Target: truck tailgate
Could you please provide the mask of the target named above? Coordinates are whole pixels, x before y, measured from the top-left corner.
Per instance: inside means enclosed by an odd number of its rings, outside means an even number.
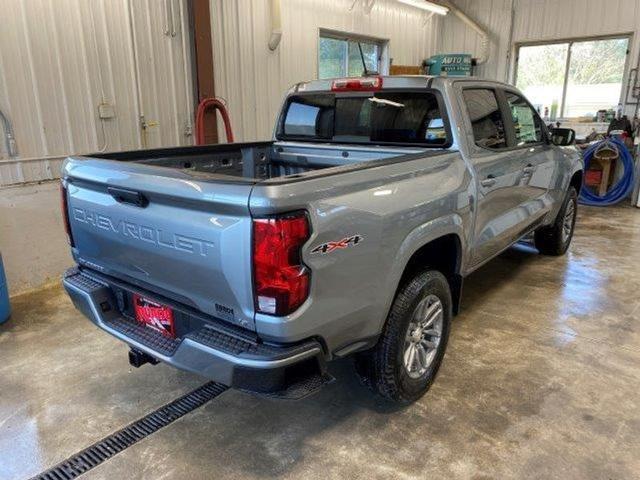
[[[108,160],[70,158],[65,162],[64,170],[71,231],[75,246],[72,250],[75,260],[81,265],[134,284],[151,292],[165,296],[216,317],[255,330],[251,270],[251,219],[247,202],[253,185],[245,183],[228,183],[205,180],[168,169]]]

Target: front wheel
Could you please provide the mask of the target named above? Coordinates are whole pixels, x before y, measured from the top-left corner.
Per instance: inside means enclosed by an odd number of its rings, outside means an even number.
[[[536,230],[534,237],[536,247],[542,254],[556,256],[563,255],[567,250],[571,242],[573,236],[577,213],[577,193],[574,187],[570,186],[564,202],[553,225],[542,227]]]
[[[452,300],[448,282],[440,272],[433,270],[426,270],[409,279],[400,289],[392,306],[382,334],[376,346],[371,350],[360,355],[356,360],[357,369],[364,381],[376,392],[384,397],[401,404],[408,404],[414,402],[425,394],[435,379],[444,355],[448,339],[452,315]]]

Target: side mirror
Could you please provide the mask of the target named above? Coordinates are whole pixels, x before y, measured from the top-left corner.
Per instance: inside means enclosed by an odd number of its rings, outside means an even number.
[[[575,143],[576,134],[575,130],[568,128],[550,128],[551,140],[552,143],[558,146],[567,146],[571,145]]]

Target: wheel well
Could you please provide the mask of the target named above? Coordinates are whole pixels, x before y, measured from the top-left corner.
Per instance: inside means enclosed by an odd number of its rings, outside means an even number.
[[[570,181],[570,186],[573,186],[578,194],[579,194],[582,186],[583,176],[583,172],[581,171],[577,171],[579,172],[574,173]]]
[[[459,237],[455,234],[449,234],[434,240],[426,244],[416,251],[409,260],[402,275],[398,288],[420,271],[427,267],[440,271],[447,279],[451,288],[453,312],[457,314],[459,310],[462,287],[462,278],[460,274],[461,245]]]

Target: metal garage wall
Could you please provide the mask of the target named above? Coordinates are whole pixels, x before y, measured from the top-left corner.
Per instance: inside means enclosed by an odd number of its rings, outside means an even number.
[[[0,185],[57,178],[63,158],[69,154],[141,148],[144,144],[155,146],[191,143],[190,131],[193,103],[188,29],[187,0],[0,0],[2,19],[0,33],[0,108],[11,118],[20,156],[9,159],[3,141],[0,141]],[[104,102],[114,105],[115,118],[100,121],[97,105]],[[144,114],[149,127],[146,135],[141,133],[139,114]]]
[[[425,24],[425,15],[421,10],[404,5],[394,0],[376,0],[371,13],[366,12],[362,0],[356,1],[353,10],[349,10],[355,0],[282,0],[282,41],[275,51],[271,52],[267,45],[271,32],[271,2],[246,0],[211,0],[216,94],[227,100],[237,140],[265,139],[271,136],[275,118],[286,90],[296,82],[317,78],[317,46],[319,29],[323,28],[389,39],[389,54],[395,64],[418,64],[434,53],[440,21],[434,17]]]
[[[508,61],[510,28],[512,20],[512,5],[514,0],[454,0],[453,3],[469,16],[480,24],[489,33],[490,41],[490,55],[486,64],[476,67],[475,75],[485,78],[495,79],[505,81],[508,76]],[[450,12],[444,19],[442,23],[442,32],[437,49],[438,53],[469,53],[475,56],[479,53],[479,36]]]
[[[487,28],[491,38],[491,56],[486,65],[478,67],[476,73],[480,76],[504,81],[510,79],[510,67],[508,59],[512,43],[530,42],[625,33],[634,33],[631,55],[632,66],[636,66],[640,42],[640,0],[454,0],[455,4],[471,17]],[[452,15],[448,15],[442,22],[442,32],[437,49],[439,53],[476,53],[478,36]]]
[[[640,0],[515,0],[516,14],[514,25],[514,41],[518,42],[604,35],[637,31],[640,27]]]
[[[638,66],[638,59],[640,52],[640,0],[515,0],[516,4],[513,31],[513,43],[532,42],[563,39],[589,37],[628,33],[632,33],[629,63],[629,69]],[[626,76],[622,84],[626,86]]]

